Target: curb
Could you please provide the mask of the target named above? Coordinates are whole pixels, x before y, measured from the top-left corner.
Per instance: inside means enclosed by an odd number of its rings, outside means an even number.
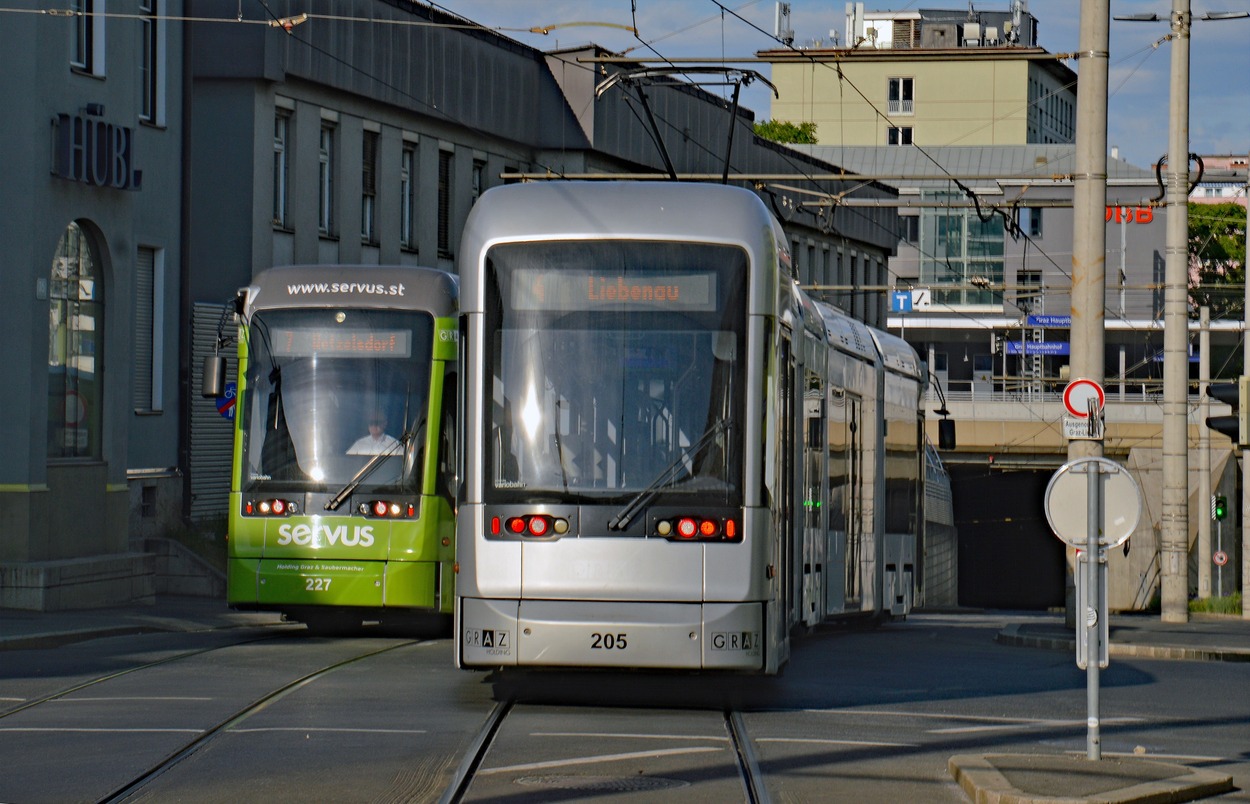
[[[14,637],[0,637],[0,651],[55,648],[83,641],[100,638],[159,632],[169,629],[145,625],[133,625],[34,634]]]
[[[1109,656],[1178,660],[1211,661],[1250,662],[1250,648],[1193,648],[1170,645],[1149,645],[1117,643],[1112,641],[1108,648]],[[995,641],[1007,645],[1073,652],[1075,649],[1075,637],[1046,636],[1021,633],[1021,624],[1011,624],[996,635]]]
[[[1160,804],[1189,801],[1225,793],[1234,789],[1230,776],[1180,765],[1149,760],[1106,758],[1097,762],[1065,755],[991,755],[956,755],[948,761],[948,772],[975,804],[1079,804],[1084,801],[1102,804],[1125,804],[1129,802]],[[1027,786],[1037,785],[1034,793],[1016,786],[1008,776]]]

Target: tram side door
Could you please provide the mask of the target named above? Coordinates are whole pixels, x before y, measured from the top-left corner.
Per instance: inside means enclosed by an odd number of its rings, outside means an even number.
[[[852,397],[848,409],[848,429],[850,440],[848,455],[848,487],[845,562],[846,577],[844,595],[846,610],[851,611],[863,605],[863,591],[864,489],[864,459],[862,429],[860,425],[862,417],[862,400]]]
[[[779,576],[781,580],[780,599],[785,616],[784,629],[785,634],[800,619],[795,589],[801,588],[801,577],[794,557],[796,540],[801,538],[801,524],[795,518],[795,467],[797,447],[795,440],[796,401],[795,360],[789,331],[783,330],[780,337],[779,350],[780,371],[777,406],[777,430],[778,484],[776,506],[776,537],[781,540],[780,549],[776,554],[780,557]]]
[[[820,375],[809,369],[806,373],[806,379],[803,403],[803,476],[802,483],[803,555],[802,620],[806,625],[814,626],[824,618],[825,554],[828,509],[826,505],[828,476],[825,466],[826,448],[824,386]]]
[[[861,428],[862,400],[839,388],[831,387],[827,396],[828,459],[826,467],[828,476],[826,498],[828,502],[825,566],[825,608],[827,614],[854,611],[860,607],[862,594],[862,468],[863,464]]]

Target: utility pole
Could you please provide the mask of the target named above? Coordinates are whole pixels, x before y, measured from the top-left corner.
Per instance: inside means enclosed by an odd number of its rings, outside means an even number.
[[[1198,598],[1206,598],[1212,596],[1212,543],[1211,536],[1214,500],[1212,495],[1211,478],[1210,427],[1199,427],[1199,479],[1198,541]],[[1210,398],[1207,393],[1210,377],[1210,307],[1200,306],[1199,377],[1199,421],[1205,423],[1210,414]],[[1208,505],[1212,506],[1211,510],[1206,509]]]
[[[1110,0],[1082,0],[1080,17],[1079,68],[1080,89],[1077,100],[1077,114],[1073,216],[1071,370],[1073,379],[1083,378],[1103,385],[1105,372],[1105,313],[1107,136]],[[1100,537],[1094,524],[1102,517],[1097,508],[1099,478],[1091,474],[1088,502],[1090,510],[1086,538],[1086,612],[1076,612],[1074,604],[1067,607],[1077,629],[1085,628],[1087,643],[1087,700],[1088,708],[1087,757],[1092,760],[1101,759],[1099,708],[1100,625],[1090,619],[1102,594],[1099,585]],[[1103,457],[1102,440],[1069,440],[1068,460]],[[1081,564],[1069,550],[1069,561],[1075,573],[1081,571]]]
[[[1073,378],[1084,378],[1102,384],[1105,372],[1105,292],[1107,140],[1107,99],[1109,28],[1109,0],[1082,0],[1080,21],[1080,90],[1078,94],[1073,207],[1074,220],[1072,270],[1071,374]],[[1070,440],[1067,459],[1102,456],[1102,442],[1093,440]]]
[[[1242,592],[1243,608],[1242,613],[1243,619],[1250,620],[1250,457],[1243,448],[1241,460],[1242,481],[1241,516],[1242,525],[1241,540],[1242,570],[1243,585]],[[1250,374],[1250,281],[1244,281],[1250,278],[1250,161],[1248,161],[1245,190],[1245,197],[1247,210],[1246,247],[1243,263],[1243,281],[1245,285],[1245,296],[1243,338],[1243,374]]]
[[[1174,0],[1171,14],[1172,42],[1168,160],[1165,198],[1167,210],[1164,297],[1164,372],[1161,531],[1161,619],[1166,622],[1188,622],[1188,363],[1187,354],[1188,332],[1187,296],[1188,272],[1189,106],[1190,46],[1192,19],[1189,0]],[[1243,495],[1243,545],[1250,527],[1250,491],[1246,481],[1250,478],[1250,465],[1242,452]],[[1207,12],[1203,20],[1224,20],[1250,17],[1250,12]],[[1138,21],[1158,21],[1157,14],[1136,14],[1115,19]],[[1245,342],[1242,374],[1250,372],[1250,341]],[[1250,337],[1250,285],[1246,295],[1246,335]],[[1250,600],[1243,601],[1243,616],[1250,620]],[[1243,571],[1250,571],[1250,561],[1243,552]]]
[[[1187,298],[1188,276],[1189,90],[1191,17],[1189,0],[1173,0],[1168,164],[1166,182],[1166,230],[1164,292],[1164,354],[1161,537],[1161,619],[1165,622],[1188,622],[1188,357],[1188,319]]]

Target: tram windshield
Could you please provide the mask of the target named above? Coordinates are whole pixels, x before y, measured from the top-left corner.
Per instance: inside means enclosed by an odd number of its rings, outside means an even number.
[[[647,489],[648,499],[693,493],[723,494],[727,505],[741,501],[747,257],[734,246],[638,241],[576,241],[502,245],[489,252],[486,320],[488,372],[485,451],[487,500],[496,502],[547,499],[625,500]]]
[[[359,488],[418,493],[420,486],[420,453],[425,441],[433,323],[431,315],[412,311],[344,309],[258,311],[251,317],[243,430],[243,489],[259,488],[333,492],[346,486],[371,460],[375,464],[360,479]]]

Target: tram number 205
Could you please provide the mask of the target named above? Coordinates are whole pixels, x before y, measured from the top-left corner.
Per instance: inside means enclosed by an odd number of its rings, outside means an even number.
[[[331,578],[326,578],[310,577],[305,579],[305,591],[328,591],[332,580]]]
[[[591,649],[616,650],[625,650],[627,647],[627,633],[591,633]]]

